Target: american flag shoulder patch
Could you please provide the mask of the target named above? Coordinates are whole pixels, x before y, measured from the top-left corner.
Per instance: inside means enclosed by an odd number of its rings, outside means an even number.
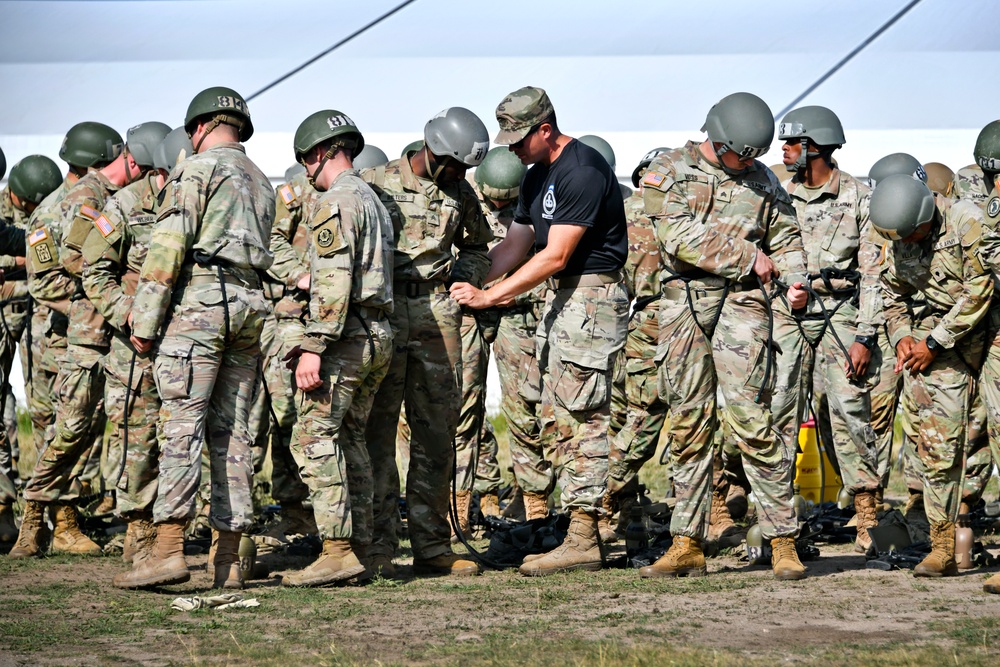
[[[659,173],[653,172],[648,172],[643,179],[643,183],[657,187],[662,184],[665,179],[665,176]]]
[[[28,236],[28,240],[29,246],[34,246],[48,238],[48,234],[44,228],[39,228],[33,232]]]
[[[102,214],[94,222],[94,224],[97,229],[105,238],[115,231],[115,229],[111,222]]]
[[[101,215],[99,211],[98,211],[93,208],[83,204],[80,208],[80,214],[89,219],[93,221],[97,219]]]
[[[287,185],[283,185],[279,190],[280,195],[285,204],[288,205],[292,203],[296,198],[294,193],[291,187]]]

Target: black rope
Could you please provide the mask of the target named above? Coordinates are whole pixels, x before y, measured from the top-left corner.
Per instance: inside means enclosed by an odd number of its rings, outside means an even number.
[[[794,108],[806,97],[824,83],[838,71],[918,4],[922,0],[912,0],[878,29],[868,37],[799,95],[778,113],[773,117],[776,123],[789,111]]]
[[[406,0],[395,7],[352,33],[318,54],[281,76],[246,98],[248,102],[295,75],[329,54],[401,10],[417,0]]]

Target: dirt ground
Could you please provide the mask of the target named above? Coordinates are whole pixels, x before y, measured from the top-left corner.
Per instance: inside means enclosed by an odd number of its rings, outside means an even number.
[[[1000,596],[983,594],[982,583],[989,573],[975,570],[941,580],[914,579],[909,571],[870,571],[848,545],[822,547],[820,559],[808,563],[810,578],[800,582],[776,582],[767,567],[749,567],[732,554],[709,560],[709,577],[677,580],[640,580],[635,570],[610,570],[531,579],[509,570],[471,578],[413,579],[403,558],[402,581],[377,581],[369,586],[303,590],[281,588],[280,574],[308,564],[308,558],[272,554],[261,558],[273,570],[269,579],[251,582],[244,595],[259,599],[260,607],[246,610],[178,612],[169,609],[173,598],[207,593],[210,583],[203,556],[191,556],[192,581],[160,592],[127,592],[111,587],[111,577],[124,568],[119,558],[54,557],[26,562],[0,557],[0,667],[28,665],[340,664],[616,664],[768,664],[776,663],[913,665],[928,664],[996,665],[1000,659]]]

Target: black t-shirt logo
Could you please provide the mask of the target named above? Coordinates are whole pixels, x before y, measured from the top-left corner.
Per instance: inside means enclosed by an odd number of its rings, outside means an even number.
[[[554,193],[554,184],[550,184],[545,195],[544,196],[542,204],[543,213],[542,217],[546,219],[552,219],[556,208],[556,201]]]

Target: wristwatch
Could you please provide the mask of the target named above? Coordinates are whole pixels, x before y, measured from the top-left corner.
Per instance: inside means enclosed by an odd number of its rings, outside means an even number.
[[[928,335],[925,340],[925,344],[929,350],[936,353],[941,351],[944,347],[930,335]]]
[[[859,343],[866,347],[868,350],[872,350],[876,347],[877,341],[877,337],[874,335],[857,335],[855,338],[855,342]]]

